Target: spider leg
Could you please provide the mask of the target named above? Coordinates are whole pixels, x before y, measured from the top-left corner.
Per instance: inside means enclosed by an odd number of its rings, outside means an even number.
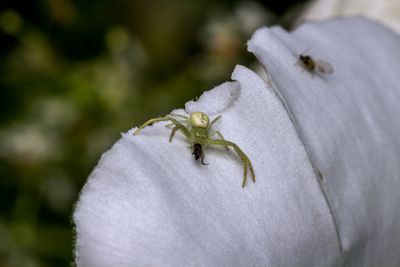
[[[214,123],[218,121],[221,117],[221,115],[218,116],[211,121],[209,128],[211,128]]]
[[[173,123],[175,123],[176,126],[179,126],[178,130],[179,128],[185,136],[190,140],[192,140],[192,134],[189,129],[180,122],[174,118],[170,117],[167,118]]]
[[[225,140],[225,139],[222,134],[218,131],[213,131],[215,132],[211,132],[209,135],[209,137],[212,137],[214,135],[218,135],[218,136],[221,140]],[[229,147],[227,146],[225,146],[227,150],[228,151],[229,151]]]
[[[170,123],[164,126],[168,127],[166,128],[168,128],[175,125],[175,123]],[[183,121],[179,119],[177,119],[181,124],[185,124],[186,122],[187,121]]]
[[[178,117],[186,120],[188,119],[187,116],[186,116],[179,114],[171,113],[170,116]]]
[[[244,166],[244,170],[242,187],[245,187],[247,180],[247,171],[249,168],[252,177],[252,181],[255,182],[255,176],[254,172],[253,167],[250,160],[245,153],[241,150],[239,146],[238,147],[235,143],[225,140],[209,140],[208,144],[212,145],[216,145],[229,146],[233,147],[237,154],[238,154],[242,161]]]
[[[170,119],[166,117],[161,117],[159,118],[154,118],[149,120],[137,128],[138,129],[134,132],[134,136],[135,135],[139,134],[142,129],[156,122],[164,121],[168,121]]]
[[[177,119],[177,122],[178,120],[181,124],[185,124],[186,123],[188,118],[186,118],[188,117],[180,114],[170,113],[172,114],[167,115],[173,117],[179,117],[175,119]],[[176,124],[172,123],[170,123],[166,125],[166,127],[170,127]]]
[[[180,129],[180,126],[178,125],[176,125],[172,130],[170,135],[169,142],[171,142],[174,136],[176,131]],[[175,125],[173,123],[170,124]]]
[[[184,125],[174,118],[167,116],[159,118],[154,118],[149,120],[139,127],[138,128],[134,133],[134,135],[140,134],[139,133],[140,131],[147,126],[152,124],[156,122],[166,121],[170,121],[177,126],[179,126],[179,129],[181,129],[184,135],[189,139],[193,138],[192,137],[192,135],[188,128],[184,126]]]

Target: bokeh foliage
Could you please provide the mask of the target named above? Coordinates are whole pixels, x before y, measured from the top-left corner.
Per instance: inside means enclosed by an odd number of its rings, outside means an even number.
[[[4,1],[0,2],[0,231],[0,267],[48,266],[70,266],[73,262],[73,227],[71,220],[73,206],[86,179],[102,153],[118,139],[120,134],[148,118],[167,113],[222,82],[228,80],[235,64],[252,65],[253,59],[246,51],[245,43],[255,29],[263,25],[278,24],[289,26],[301,6],[298,1],[246,1],[176,0],[172,1],[74,0]]]

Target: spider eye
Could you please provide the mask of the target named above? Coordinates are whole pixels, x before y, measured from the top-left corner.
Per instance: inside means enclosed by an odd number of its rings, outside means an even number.
[[[190,116],[190,123],[192,127],[207,128],[209,125],[209,116],[202,112],[193,112]]]

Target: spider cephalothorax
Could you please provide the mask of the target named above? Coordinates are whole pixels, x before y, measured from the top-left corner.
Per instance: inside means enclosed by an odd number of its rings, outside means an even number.
[[[255,176],[251,162],[247,156],[235,143],[225,140],[221,133],[218,131],[212,131],[211,129],[213,125],[221,116],[219,116],[210,122],[209,116],[202,112],[197,111],[190,114],[189,117],[179,114],[171,114],[164,117],[156,118],[151,119],[138,128],[134,133],[135,134],[139,133],[141,129],[156,122],[165,121],[169,121],[172,123],[167,125],[173,127],[169,140],[171,142],[177,130],[180,130],[188,140],[193,151],[193,154],[196,160],[201,159],[201,164],[207,165],[204,161],[204,148],[210,145],[225,146],[229,151],[229,147],[233,148],[242,160],[244,166],[244,170],[242,187],[246,186],[247,176],[247,171],[250,170],[251,176],[254,183],[255,181]],[[220,139],[212,139],[211,137],[217,135]]]

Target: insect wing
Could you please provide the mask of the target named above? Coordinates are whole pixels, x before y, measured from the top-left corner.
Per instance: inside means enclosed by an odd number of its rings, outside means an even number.
[[[325,74],[329,74],[333,73],[333,68],[328,62],[320,60],[315,60],[316,66],[318,71]]]

